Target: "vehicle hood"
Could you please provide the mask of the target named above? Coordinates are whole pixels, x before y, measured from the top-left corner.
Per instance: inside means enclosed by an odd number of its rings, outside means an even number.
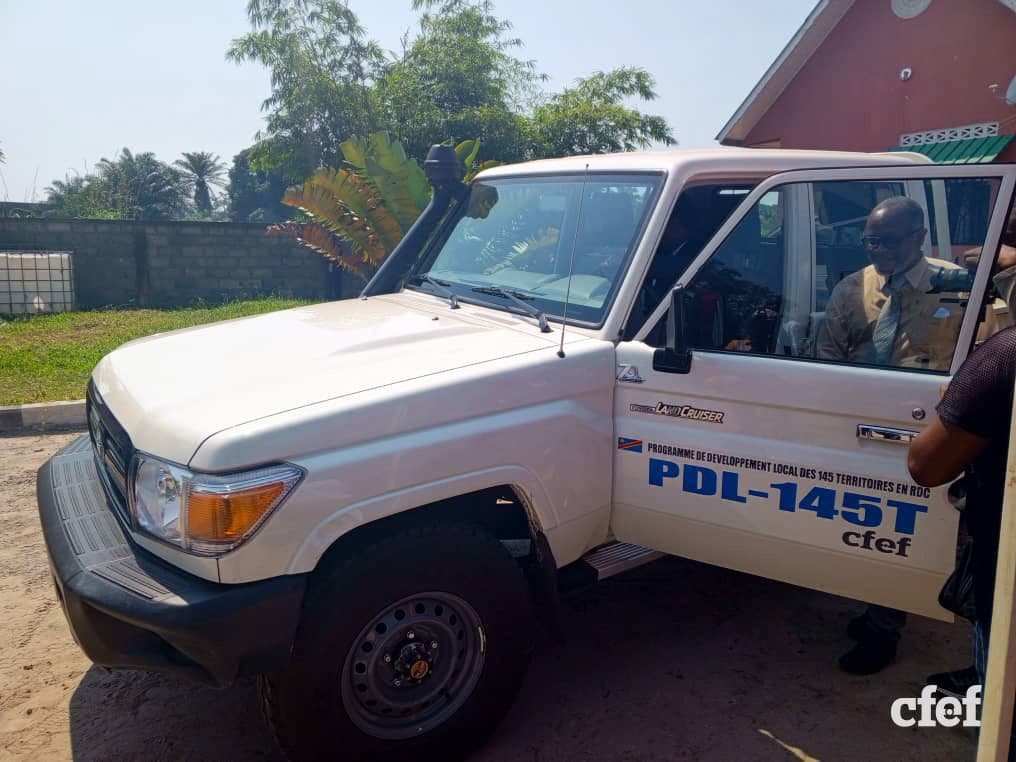
[[[533,320],[470,305],[456,311],[434,297],[406,293],[320,304],[155,335],[126,344],[105,357],[92,373],[95,388],[138,449],[185,465],[205,439],[224,429],[297,408],[422,377],[547,348],[560,339],[556,325],[553,333],[540,333]]]

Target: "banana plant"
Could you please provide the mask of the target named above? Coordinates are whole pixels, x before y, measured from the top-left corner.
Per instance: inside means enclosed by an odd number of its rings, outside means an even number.
[[[354,137],[342,143],[341,148],[346,167],[320,169],[299,187],[289,189],[282,198],[283,203],[300,210],[307,220],[303,222],[290,222],[269,226],[268,233],[288,235],[359,277],[367,279],[399,242],[428,203],[432,192],[423,170],[416,160],[407,156],[401,143],[391,140],[387,132],[378,132],[365,139]],[[465,181],[471,180],[479,171],[500,163],[491,161],[477,163],[480,140],[465,140],[454,147],[466,170]]]

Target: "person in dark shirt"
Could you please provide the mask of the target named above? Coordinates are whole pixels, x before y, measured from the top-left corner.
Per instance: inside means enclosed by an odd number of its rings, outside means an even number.
[[[965,515],[973,542],[974,593],[977,618],[974,629],[974,656],[979,678],[984,685],[993,600],[1010,432],[1010,422],[1016,379],[1016,327],[1010,327],[989,338],[965,361],[948,387],[937,409],[938,417],[913,442],[908,453],[908,466],[911,476],[918,484],[931,487],[951,482],[966,470],[969,476]],[[1015,742],[1010,750],[1010,760],[1016,759]]]
[[[685,195],[678,200],[675,210],[662,235],[661,240],[636,299],[634,310],[639,319],[630,322],[626,335],[629,339],[633,337],[659,304],[670,292],[678,280],[700,251],[703,244],[700,236],[695,234],[695,212],[691,202]],[[646,340],[652,346],[662,346],[665,340],[665,322],[660,320]]]
[[[644,311],[648,315],[671,290],[679,277],[687,268],[701,249],[701,245],[692,234],[694,213],[690,202],[683,197],[677,202],[677,206],[664,232],[640,293]]]

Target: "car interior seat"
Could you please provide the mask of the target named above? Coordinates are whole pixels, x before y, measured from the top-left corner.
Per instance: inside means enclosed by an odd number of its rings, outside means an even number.
[[[581,252],[588,252],[610,248],[627,248],[634,233],[634,208],[631,196],[627,193],[599,191],[587,197],[583,210],[579,233],[578,246]]]

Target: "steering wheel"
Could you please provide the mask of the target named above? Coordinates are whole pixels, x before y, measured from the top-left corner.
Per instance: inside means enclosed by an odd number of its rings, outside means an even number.
[[[595,249],[576,252],[574,272],[579,273],[596,275],[612,281],[622,263],[626,250],[619,247],[601,247]]]

